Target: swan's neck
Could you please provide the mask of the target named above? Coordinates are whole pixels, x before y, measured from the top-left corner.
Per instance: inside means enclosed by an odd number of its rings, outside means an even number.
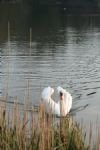
[[[64,100],[60,100],[60,114],[61,116],[65,116],[66,115],[65,112],[65,104]]]

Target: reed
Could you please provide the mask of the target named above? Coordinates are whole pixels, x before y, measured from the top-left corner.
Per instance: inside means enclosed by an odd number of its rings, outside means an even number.
[[[12,108],[13,109],[7,110],[7,105],[5,108],[5,104],[4,102],[0,102],[0,149],[5,150],[55,150],[86,150],[92,149],[91,146],[91,142],[88,144],[85,143],[85,140],[83,132],[79,124],[75,123],[70,117],[58,118],[58,122],[56,123],[55,123],[57,118],[51,114],[46,115],[45,110],[43,104],[40,105],[40,108],[38,112],[37,111],[36,113],[34,108],[32,108],[31,112],[27,110],[21,110],[18,104],[16,99],[15,102]],[[95,149],[99,147],[97,145],[93,147],[95,148]],[[90,135],[90,141],[91,139],[91,133]]]

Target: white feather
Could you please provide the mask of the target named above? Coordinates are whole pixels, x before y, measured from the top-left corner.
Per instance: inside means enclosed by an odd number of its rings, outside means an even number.
[[[60,111],[60,100],[57,102],[54,101],[51,97],[51,96],[54,92],[54,89],[50,87],[46,87],[43,91],[41,97],[43,101],[45,108],[45,109],[47,113],[51,113],[58,116],[61,116]],[[69,112],[72,106],[72,98],[71,94],[61,87],[59,87],[61,86],[57,87],[57,89],[59,95],[61,91],[64,95],[64,98],[63,107],[65,114],[64,112],[63,116],[66,116]]]

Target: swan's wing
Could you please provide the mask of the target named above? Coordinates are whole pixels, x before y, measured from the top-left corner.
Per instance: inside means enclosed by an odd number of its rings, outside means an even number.
[[[54,92],[54,89],[50,87],[48,87],[44,88],[44,89],[41,96],[42,99],[45,107],[45,109],[47,113],[51,113],[59,116],[60,114],[60,108],[58,104],[51,98],[51,96]]]
[[[50,87],[48,87],[44,88],[44,90],[42,92],[41,96],[42,100],[45,100],[51,97],[51,96],[54,92],[54,89]]]
[[[72,106],[72,97],[70,93],[68,92],[66,92],[65,97],[66,109],[66,113],[70,113],[69,112]]]

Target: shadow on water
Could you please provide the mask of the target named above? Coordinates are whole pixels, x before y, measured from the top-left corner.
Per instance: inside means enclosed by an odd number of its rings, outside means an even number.
[[[73,116],[76,115],[77,112],[84,110],[89,106],[89,104],[85,104],[87,105],[76,107],[77,108],[72,108],[69,114],[69,115]]]

